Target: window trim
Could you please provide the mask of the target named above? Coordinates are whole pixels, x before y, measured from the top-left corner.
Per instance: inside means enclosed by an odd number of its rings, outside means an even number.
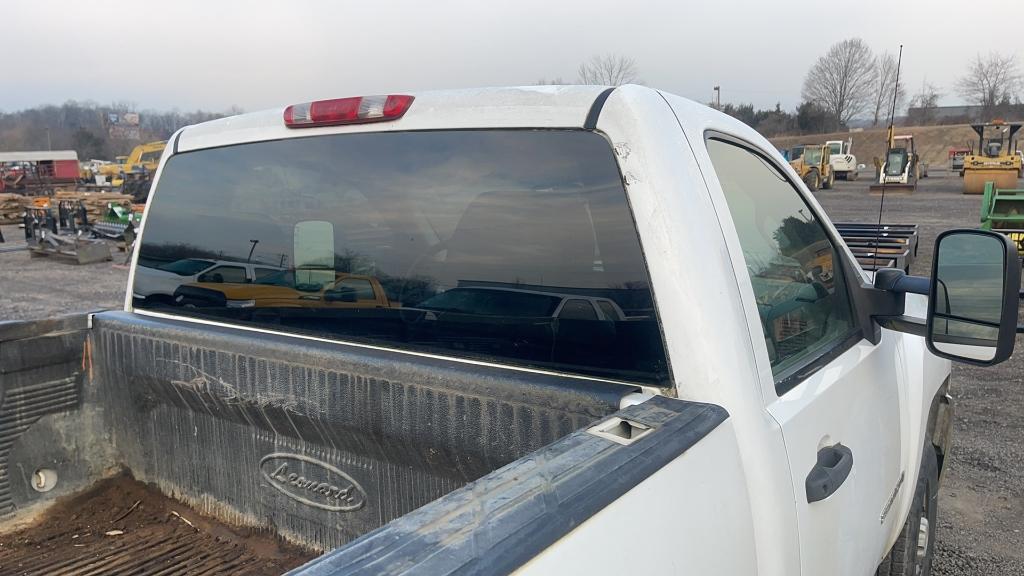
[[[773,372],[772,376],[777,397],[781,397],[809,378],[865,338],[866,330],[859,309],[858,291],[862,289],[859,282],[855,282],[852,272],[857,271],[857,267],[851,267],[841,239],[837,240],[830,227],[821,224],[829,220],[809,203],[802,189],[794,183],[788,174],[771,155],[763,151],[760,147],[741,138],[713,130],[706,130],[704,134],[704,147],[714,170],[713,160],[707,146],[708,141],[715,140],[741,148],[755,155],[777,171],[796,193],[799,199],[816,219],[832,245],[847,289],[851,326],[849,331],[837,337],[819,351],[777,376]],[[744,274],[746,281],[751,282],[749,275]],[[719,180],[719,189],[724,193]],[[732,219],[731,209],[728,216]]]

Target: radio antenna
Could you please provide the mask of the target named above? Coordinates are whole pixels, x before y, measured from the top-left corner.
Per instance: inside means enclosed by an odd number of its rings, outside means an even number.
[[[872,267],[877,272],[877,262],[880,245],[882,218],[887,180],[884,169],[888,161],[894,142],[894,119],[899,87],[899,80],[903,45],[900,43],[893,94],[892,105],[890,110],[889,123],[887,133],[887,146],[885,160],[882,164],[881,175],[881,192],[877,225],[875,238],[874,253]]]

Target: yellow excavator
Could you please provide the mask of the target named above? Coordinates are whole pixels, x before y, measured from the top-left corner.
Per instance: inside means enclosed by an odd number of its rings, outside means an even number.
[[[138,145],[134,148],[121,168],[119,176],[113,178],[111,183],[115,186],[122,186],[126,181],[138,176],[152,174],[156,169],[166,145],[166,141],[157,141]]]
[[[987,182],[993,182],[993,186],[998,189],[1017,189],[1017,182],[1022,170],[1022,157],[1017,152],[1017,143],[1015,136],[1023,124],[1010,124],[997,119],[990,123],[971,125],[972,129],[979,135],[978,149],[965,156],[963,162],[964,194],[983,194]]]

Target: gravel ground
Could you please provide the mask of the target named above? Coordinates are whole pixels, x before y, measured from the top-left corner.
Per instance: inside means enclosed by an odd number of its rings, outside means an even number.
[[[951,394],[956,398],[955,437],[940,493],[937,553],[933,573],[937,575],[1024,575],[1024,446],[1021,442],[1024,425],[1024,341],[1018,338],[1018,353],[1008,361],[991,369],[954,365]],[[38,318],[55,314],[122,306],[128,269],[111,263],[77,266],[30,258],[26,251],[0,253],[0,320]],[[960,194],[961,179],[934,172],[913,195],[890,195],[885,198],[884,222],[918,223],[920,227],[920,250],[912,272],[926,276],[929,272],[935,236],[943,230],[954,227],[977,227],[980,197]],[[868,182],[837,182],[834,190],[820,191],[816,196],[834,220],[872,222],[877,220],[879,197],[867,194]],[[16,227],[7,226],[2,230],[10,246],[22,236]]]
[[[54,261],[48,258],[32,258],[26,250],[4,252],[8,248],[23,245],[24,233],[17,226],[2,226],[2,233],[7,242],[0,244],[0,321],[7,320],[34,319],[60,314],[123,307],[128,268],[119,264],[124,261],[124,253],[114,252],[114,262],[105,262],[88,265],[77,265]]]
[[[983,369],[954,363],[950,393],[956,400],[953,447],[947,462],[939,497],[937,549],[933,570],[935,575],[993,575],[1024,576],[1024,446],[1021,442],[1024,429],[1024,340],[1019,336],[1015,355],[1001,365]],[[911,195],[886,195],[882,221],[894,223],[917,223],[920,227],[920,248],[911,273],[929,275],[935,236],[942,230],[957,227],[975,227],[979,225],[980,196],[966,196],[961,193],[961,179],[954,174],[934,173]],[[867,194],[868,182],[849,182],[837,182],[836,189],[817,192],[816,197],[833,220],[877,222],[879,197]]]

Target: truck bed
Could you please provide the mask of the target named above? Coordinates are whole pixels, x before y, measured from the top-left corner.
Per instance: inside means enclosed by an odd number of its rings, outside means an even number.
[[[119,475],[101,481],[80,494],[63,498],[28,522],[0,536],[0,571],[5,574],[92,575],[132,574],[136,575],[223,574],[278,575],[313,558],[315,553],[283,542],[266,531],[229,527],[161,494],[158,490],[135,480],[128,475]]]
[[[275,536],[315,553],[333,550],[618,411],[623,397],[639,390],[636,386],[447,361],[441,359],[117,312],[42,321],[0,323],[0,526],[24,525],[42,510],[41,523],[0,540],[7,556],[0,573],[17,563],[25,573],[53,573],[57,565],[80,567],[82,543],[125,543],[123,550],[97,555],[101,573],[140,560],[131,547],[149,554],[170,541],[166,554],[215,562],[277,562],[276,544],[258,547],[272,553],[269,558],[251,551],[237,536],[247,529],[276,543]],[[153,525],[133,526],[142,505],[113,524],[142,494],[105,507],[94,484],[121,471],[174,500],[157,506]],[[162,513],[163,509],[179,510],[189,520],[208,516],[212,535],[227,534],[223,541],[191,531],[186,523]],[[51,490],[39,491],[32,485],[39,470],[55,471],[57,479]],[[67,522],[68,511],[97,509],[98,519],[79,511],[76,522]],[[100,526],[126,533],[102,538],[95,535]],[[288,563],[309,557],[291,550],[280,561]],[[40,535],[51,537],[44,548],[38,548]]]

